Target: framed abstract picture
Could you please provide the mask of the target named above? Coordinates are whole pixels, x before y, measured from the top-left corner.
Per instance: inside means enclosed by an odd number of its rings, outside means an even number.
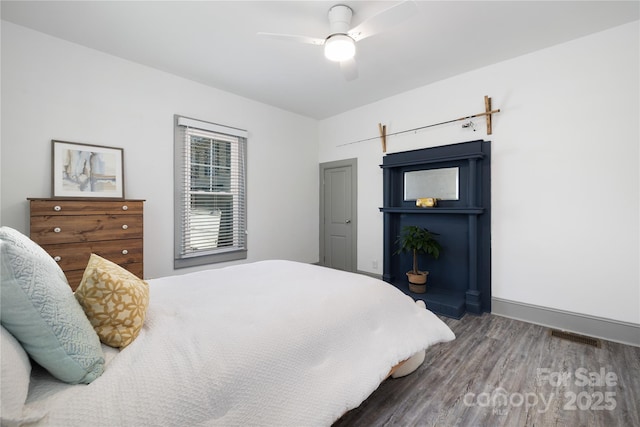
[[[124,198],[123,153],[123,148],[117,148],[69,142],[52,140],[52,197],[71,197]]]

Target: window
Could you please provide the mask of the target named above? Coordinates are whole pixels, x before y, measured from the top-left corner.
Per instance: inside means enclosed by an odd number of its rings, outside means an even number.
[[[175,116],[175,248],[174,267],[179,268],[228,261],[246,258],[247,247],[246,240],[246,131],[179,116]]]

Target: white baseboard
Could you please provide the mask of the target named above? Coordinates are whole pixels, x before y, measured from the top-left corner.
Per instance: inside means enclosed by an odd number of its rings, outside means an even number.
[[[552,328],[625,344],[640,347],[640,325],[632,323],[597,317],[518,302],[492,297],[492,314],[515,319]]]

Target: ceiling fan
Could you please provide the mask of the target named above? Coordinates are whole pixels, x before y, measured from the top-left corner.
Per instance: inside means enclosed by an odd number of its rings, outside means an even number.
[[[329,25],[329,35],[324,38],[316,38],[307,36],[259,32],[259,36],[320,46],[324,46],[324,54],[327,59],[340,63],[340,67],[346,79],[350,81],[356,79],[358,75],[358,69],[355,59],[356,43],[366,38],[381,32],[413,16],[416,10],[416,6],[414,0],[407,0],[390,7],[367,19],[355,27],[350,28],[353,11],[351,7],[343,4],[337,4],[330,8],[328,13]]]

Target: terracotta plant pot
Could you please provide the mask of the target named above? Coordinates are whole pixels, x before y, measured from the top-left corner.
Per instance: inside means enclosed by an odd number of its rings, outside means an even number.
[[[418,293],[426,293],[426,284],[428,272],[419,271],[419,274],[415,274],[411,271],[406,273],[409,281],[409,288],[411,292]]]

